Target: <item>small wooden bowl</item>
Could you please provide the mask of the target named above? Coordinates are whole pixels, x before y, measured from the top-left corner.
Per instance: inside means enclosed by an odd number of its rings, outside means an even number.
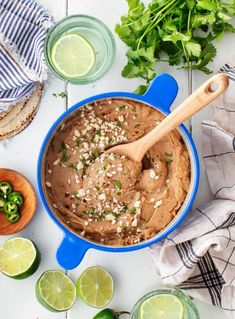
[[[18,222],[14,223],[9,223],[5,217],[5,213],[0,212],[0,235],[9,235],[14,234],[19,232],[27,226],[30,222],[35,214],[37,206],[37,200],[35,191],[31,183],[21,174],[15,171],[10,169],[0,168],[0,182],[4,181],[8,181],[13,187],[13,191],[17,191],[21,192],[24,198],[24,203],[20,208],[20,212],[21,216]]]

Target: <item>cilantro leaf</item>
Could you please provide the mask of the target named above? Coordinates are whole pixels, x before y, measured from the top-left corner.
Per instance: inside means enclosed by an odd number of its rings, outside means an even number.
[[[188,54],[196,57],[200,57],[201,53],[201,45],[194,40],[190,40],[192,41],[188,41],[185,45],[186,51],[187,49]]]

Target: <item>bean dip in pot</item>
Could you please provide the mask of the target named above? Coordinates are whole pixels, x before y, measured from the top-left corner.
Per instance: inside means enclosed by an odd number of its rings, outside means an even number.
[[[105,149],[117,144],[131,142],[144,135],[154,127],[164,118],[163,114],[148,105],[133,100],[113,98],[100,100],[84,106],[73,112],[73,116],[69,118],[56,131],[48,147],[45,160],[44,182],[46,186],[46,196],[55,215],[76,234],[94,242],[114,246],[123,246],[136,244],[153,237],[171,222],[183,204],[189,188],[190,180],[190,161],[188,151],[178,130],[173,131],[163,138],[149,150],[141,163],[137,163],[123,156],[105,153]]]

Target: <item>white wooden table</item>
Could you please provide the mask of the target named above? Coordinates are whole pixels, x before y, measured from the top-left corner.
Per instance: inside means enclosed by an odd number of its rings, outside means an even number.
[[[111,91],[133,91],[138,84],[140,84],[138,80],[129,80],[122,78],[120,72],[126,61],[125,54],[126,48],[116,35],[117,55],[113,66],[109,73],[97,82],[89,85],[81,86],[67,85],[51,75],[46,85],[39,112],[31,125],[24,131],[13,139],[0,143],[0,167],[12,168],[21,172],[29,178],[37,189],[36,176],[36,166],[39,150],[44,136],[56,118],[68,108],[80,100],[99,93]],[[89,307],[78,300],[73,308],[66,313],[52,313],[43,308],[36,300],[34,290],[36,281],[42,272],[49,269],[59,269],[55,257],[56,250],[62,238],[62,234],[49,217],[39,200],[39,206],[36,216],[28,228],[23,231],[18,235],[28,237],[36,242],[42,254],[42,260],[39,270],[31,277],[22,281],[14,281],[0,274],[0,319],[66,319],[90,319],[98,311]],[[157,276],[150,256],[147,249],[135,252],[116,254],[90,250],[78,268],[69,272],[69,276],[75,281],[84,269],[92,265],[100,265],[106,267],[113,275],[116,283],[114,298],[109,306],[118,309],[130,310],[139,297],[150,290],[160,287],[160,280]],[[96,16],[109,26],[112,31],[119,20],[119,17],[127,11],[126,0],[39,0],[57,20],[67,15],[82,13]],[[174,69],[166,64],[158,66],[160,72],[167,72],[176,77],[180,90],[174,106],[184,99],[188,93],[189,73]],[[235,43],[229,34],[223,41],[217,44],[218,55],[212,66],[216,71],[223,63],[229,52],[235,51]],[[201,130],[200,123],[202,119],[211,118],[213,110],[209,107],[193,118],[191,122],[191,131],[201,156]],[[204,204],[211,196],[201,160],[201,179],[199,191],[195,205]],[[226,318],[220,310],[197,301],[201,318],[216,319]],[[192,74],[192,84],[194,89],[207,78],[198,72]],[[67,99],[53,97],[53,93],[59,93],[67,90]],[[8,238],[0,236],[0,244]]]

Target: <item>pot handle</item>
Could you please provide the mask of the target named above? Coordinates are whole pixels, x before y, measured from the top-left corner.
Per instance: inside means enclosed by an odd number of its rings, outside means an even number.
[[[58,262],[61,267],[67,270],[71,270],[77,267],[81,262],[85,254],[89,248],[84,242],[78,239],[78,238],[74,239],[70,236],[65,236],[61,242],[61,243],[57,251],[56,256]]]
[[[172,104],[177,95],[178,91],[178,85],[176,81],[171,75],[164,73],[160,75],[159,75],[154,78],[145,94],[143,96],[145,101],[149,103],[154,106],[162,108],[166,113],[169,113],[170,109],[170,107]]]

